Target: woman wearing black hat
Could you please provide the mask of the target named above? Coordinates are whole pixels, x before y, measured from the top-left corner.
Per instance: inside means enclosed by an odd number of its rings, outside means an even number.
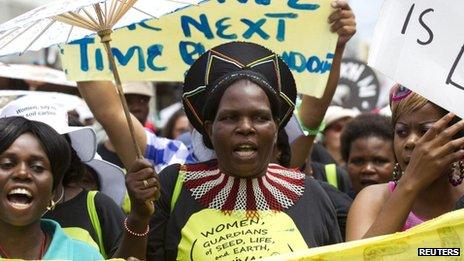
[[[197,60],[186,75],[183,98],[184,107],[191,123],[197,131],[203,134],[206,145],[216,150],[217,160],[190,165],[171,165],[160,172],[161,198],[155,205],[155,212],[151,224],[147,260],[153,260],[251,260],[313,247],[340,242],[341,238],[337,223],[335,211],[327,196],[316,182],[298,171],[270,163],[279,129],[285,126],[293,111],[296,94],[295,82],[289,69],[277,55],[262,46],[243,42],[233,42],[212,48]],[[345,3],[334,6],[346,12],[334,19],[332,27],[341,36],[336,56],[340,57],[344,45],[354,32],[354,15]],[[91,98],[92,87],[80,84],[84,97]],[[335,69],[340,65],[334,64]]]
[[[185,111],[195,129],[203,134],[205,144],[216,152],[217,160],[190,165],[172,165],[159,174],[163,193],[156,205],[157,209],[151,223],[152,228],[149,240],[148,259],[215,260],[253,259],[334,243],[341,242],[334,209],[327,196],[316,182],[297,171],[270,163],[279,129],[285,126],[293,111],[296,94],[295,84],[291,72],[278,56],[265,48],[255,44],[240,42],[234,42],[215,47],[203,55],[192,65],[185,78],[183,100]]]
[[[190,165],[172,165],[160,173],[160,181],[165,192],[157,203],[157,210],[151,222],[152,229],[149,241],[149,259],[190,259],[199,260],[228,258],[253,259],[337,242],[341,240],[333,207],[319,185],[313,179],[307,179],[301,172],[270,163],[278,130],[286,124],[292,114],[296,97],[295,84],[290,70],[278,56],[262,46],[243,42],[233,42],[215,47],[203,55],[192,65],[185,79],[183,99],[185,109],[191,123],[204,137],[205,144],[216,152],[217,160]]]

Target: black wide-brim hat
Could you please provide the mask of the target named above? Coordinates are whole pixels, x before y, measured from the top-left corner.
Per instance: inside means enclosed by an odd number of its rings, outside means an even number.
[[[189,120],[196,130],[205,136],[204,119],[204,108],[207,99],[218,84],[223,81],[229,75],[237,74],[243,72],[253,72],[253,75],[259,75],[266,82],[266,86],[270,86],[280,102],[279,128],[284,127],[292,115],[294,109],[297,92],[294,78],[289,68],[278,55],[266,48],[257,44],[246,42],[231,42],[214,47],[209,50],[198,58],[190,68],[187,73],[185,78],[182,98],[185,111]]]

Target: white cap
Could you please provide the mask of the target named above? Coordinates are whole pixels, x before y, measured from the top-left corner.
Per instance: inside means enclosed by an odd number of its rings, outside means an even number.
[[[344,108],[339,106],[329,106],[324,117],[323,121],[326,127],[338,120],[345,118],[353,118],[360,114],[357,110]]]
[[[17,99],[7,104],[2,110],[0,116],[2,118],[14,116],[21,116],[30,120],[42,122],[50,126],[60,134],[68,134],[71,140],[71,144],[74,149],[82,161],[85,162],[92,160],[96,152],[96,135],[93,129],[89,127],[72,127],[68,126],[68,118],[67,111],[56,103],[53,99],[45,95],[35,95],[31,94]]]
[[[105,194],[111,198],[120,206],[122,205],[124,197],[126,193],[125,180],[125,176],[124,171],[120,167],[102,159],[100,155],[95,154],[95,158],[90,161],[84,163],[94,169],[98,177],[100,186],[100,192]]]
[[[154,96],[154,92],[153,85],[149,82],[144,82],[140,81],[142,82],[131,82],[123,83],[122,85],[124,94],[137,94],[152,97]]]

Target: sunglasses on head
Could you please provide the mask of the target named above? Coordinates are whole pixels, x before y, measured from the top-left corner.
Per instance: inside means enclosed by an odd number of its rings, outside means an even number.
[[[392,102],[396,102],[401,100],[405,98],[411,94],[412,92],[412,91],[405,87],[401,85],[396,85],[398,86],[395,86],[390,95],[390,101]]]

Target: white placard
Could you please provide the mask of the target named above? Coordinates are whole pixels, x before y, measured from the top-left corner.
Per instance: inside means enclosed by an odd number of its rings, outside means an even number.
[[[411,89],[444,108],[464,118],[464,19],[464,0],[385,0],[376,28],[368,62],[370,66],[375,68],[399,83]]]

